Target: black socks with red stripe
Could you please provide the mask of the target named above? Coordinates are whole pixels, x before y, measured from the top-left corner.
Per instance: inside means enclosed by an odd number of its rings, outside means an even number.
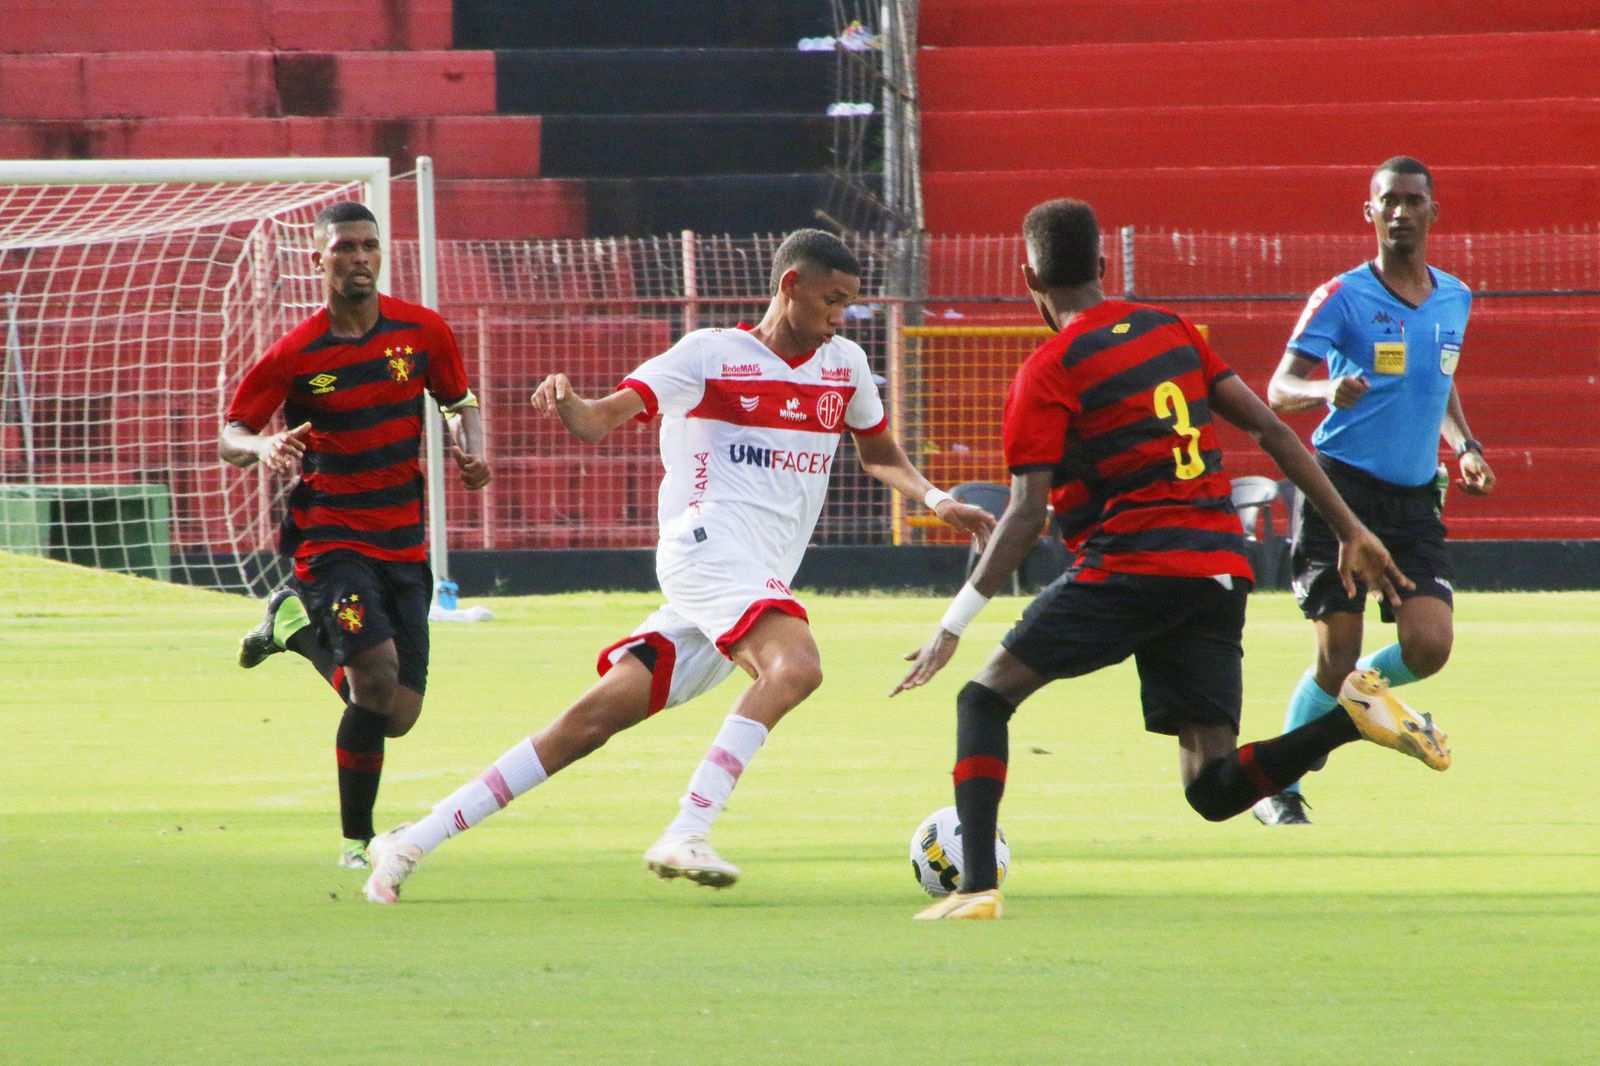
[[[1221,821],[1243,812],[1264,796],[1277,794],[1318,765],[1334,748],[1361,738],[1353,720],[1340,708],[1282,735],[1241,746],[1234,754],[1208,761],[1184,791],[1189,804],[1209,821]]]
[[[374,835],[373,814],[384,758],[387,718],[354,703],[348,703],[336,735],[336,753],[343,834],[347,840],[370,840]]]
[[[349,690],[343,668],[335,662],[332,652],[318,640],[311,626],[307,625],[290,636],[284,644],[287,649],[307,659],[321,676],[339,695],[342,700],[349,702]]]
[[[975,682],[968,682],[957,696],[957,760],[953,773],[955,797],[964,845],[959,889],[963,893],[998,888],[995,843],[998,809],[1004,790],[1008,756],[1008,721],[1016,708],[992,690]]]

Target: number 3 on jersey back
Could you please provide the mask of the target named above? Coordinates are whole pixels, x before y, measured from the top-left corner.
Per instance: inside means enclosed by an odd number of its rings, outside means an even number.
[[[1184,445],[1172,447],[1177,479],[1188,480],[1201,476],[1206,470],[1199,446],[1201,431],[1191,424],[1188,406],[1181,389],[1173,382],[1167,381],[1158,386],[1154,394],[1154,406],[1156,414],[1162,418],[1173,417],[1175,432],[1186,439]]]

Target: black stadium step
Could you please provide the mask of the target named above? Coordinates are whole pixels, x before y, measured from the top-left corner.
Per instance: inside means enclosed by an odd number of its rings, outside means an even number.
[[[833,163],[833,124],[838,120],[816,115],[768,115],[578,116],[558,115],[541,119],[540,173],[545,177],[664,177],[727,174],[788,174],[826,171]]]
[[[685,48],[702,47],[793,48],[801,38],[825,36],[832,32],[831,4],[825,0],[543,0],[535,5],[523,0],[453,0],[454,47],[464,49],[551,48]]]
[[[732,175],[705,177],[601,179],[586,182],[590,234],[600,236],[672,235],[686,229],[702,233],[762,234],[787,232],[801,227],[826,225],[819,213],[837,209],[842,194],[833,177],[817,174],[786,175]]]
[[[793,50],[709,48],[642,51],[615,50],[503,51],[496,53],[497,110],[503,114],[572,115],[678,114],[713,111],[722,114],[791,113],[823,115],[835,96],[835,56],[829,52],[802,52]]]

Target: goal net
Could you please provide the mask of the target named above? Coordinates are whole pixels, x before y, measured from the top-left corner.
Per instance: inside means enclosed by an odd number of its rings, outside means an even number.
[[[245,368],[280,335],[322,303],[321,285],[310,260],[312,222],[323,207],[342,198],[366,201],[388,233],[388,161],[373,159],[325,159],[0,163],[0,598],[23,585],[19,573],[33,555],[184,583],[259,593],[286,576],[274,544],[289,478],[231,468],[216,457],[221,415]]]

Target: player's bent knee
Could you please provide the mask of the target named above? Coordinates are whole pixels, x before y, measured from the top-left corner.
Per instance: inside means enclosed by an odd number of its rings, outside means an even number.
[[[783,661],[763,676],[762,680],[788,694],[793,703],[797,704],[807,698],[822,685],[823,674],[820,662],[813,661]]]
[[[1402,657],[1407,668],[1420,679],[1431,676],[1441,671],[1450,658],[1451,650],[1450,642],[1426,641],[1402,649]]]
[[[1006,721],[1015,713],[1015,706],[994,690],[976,681],[968,681],[958,693],[956,702],[958,715],[978,714],[983,715],[997,715]]]

